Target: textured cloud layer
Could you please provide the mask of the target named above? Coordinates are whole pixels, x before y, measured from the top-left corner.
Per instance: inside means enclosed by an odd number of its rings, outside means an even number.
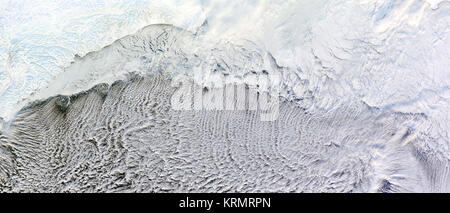
[[[282,99],[279,118],[273,122],[260,121],[258,111],[239,111],[176,111],[171,109],[170,98],[177,88],[171,87],[170,79],[159,74],[145,77],[134,76],[128,80],[114,83],[111,87],[100,85],[86,92],[72,96],[60,96],[32,105],[19,114],[7,137],[2,136],[0,169],[0,190],[5,191],[70,192],[115,192],[119,191],[148,192],[371,192],[401,192],[446,191],[448,187],[448,168],[433,156],[416,146],[419,142],[430,142],[413,129],[404,129],[408,124],[425,120],[424,115],[387,112],[369,107],[361,103],[325,113],[310,113],[296,104]]]

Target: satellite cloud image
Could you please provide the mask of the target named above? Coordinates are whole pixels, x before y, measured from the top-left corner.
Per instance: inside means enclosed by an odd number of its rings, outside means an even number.
[[[450,193],[450,0],[127,0],[0,0],[0,193],[97,193],[112,192],[135,193],[359,193]],[[269,206],[275,202],[265,198],[230,198],[219,205],[253,206],[257,204]],[[203,207],[209,210],[216,202],[185,197],[176,203],[181,207]]]

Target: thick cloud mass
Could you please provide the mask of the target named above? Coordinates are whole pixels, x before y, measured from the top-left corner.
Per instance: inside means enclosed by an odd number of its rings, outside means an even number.
[[[387,0],[368,1],[303,0],[299,1],[166,1],[159,3],[144,1],[88,1],[84,3],[59,1],[36,5],[30,1],[10,1],[0,4],[0,176],[0,191],[293,191],[386,192],[409,191],[449,191],[450,149],[449,136],[450,112],[450,38],[450,5],[448,1],[416,0],[397,1]],[[272,123],[258,120],[259,113],[252,111],[176,111],[171,109],[169,101],[176,88],[170,86],[173,80],[181,75],[188,77],[205,87],[206,92],[230,82],[245,84],[255,90],[258,77],[271,76],[268,84],[257,86],[258,91],[278,91],[280,100],[280,118]]]

